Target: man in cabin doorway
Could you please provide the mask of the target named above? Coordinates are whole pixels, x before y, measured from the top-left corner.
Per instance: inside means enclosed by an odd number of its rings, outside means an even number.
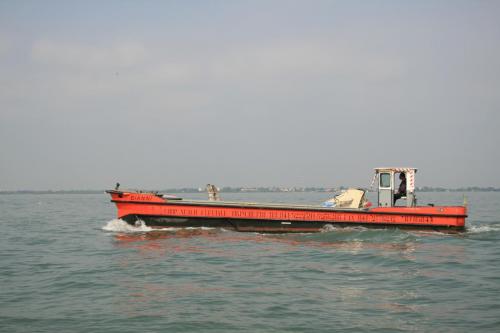
[[[398,191],[394,194],[394,204],[395,206],[396,201],[401,198],[401,197],[406,196],[406,180],[405,173],[403,172],[401,172],[399,176],[399,178],[401,181]]]

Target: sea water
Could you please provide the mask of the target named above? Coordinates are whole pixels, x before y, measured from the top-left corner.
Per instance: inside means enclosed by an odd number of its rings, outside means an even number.
[[[469,209],[466,232],[457,234],[393,229],[330,228],[321,233],[272,235],[205,228],[152,230],[144,224],[134,227],[114,218],[117,210],[105,194],[88,194],[0,195],[0,332],[407,332],[500,332],[500,193],[466,193]],[[320,203],[329,198],[327,193],[252,193],[222,194],[224,199],[233,200],[311,203]],[[419,193],[419,203],[463,204],[462,193]],[[202,195],[185,195],[192,199]]]

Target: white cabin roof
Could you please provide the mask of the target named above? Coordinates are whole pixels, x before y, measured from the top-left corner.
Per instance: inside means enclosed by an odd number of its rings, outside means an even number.
[[[412,171],[417,172],[417,168],[409,167],[379,167],[374,169],[376,173],[379,173],[384,171],[403,172],[408,172]]]

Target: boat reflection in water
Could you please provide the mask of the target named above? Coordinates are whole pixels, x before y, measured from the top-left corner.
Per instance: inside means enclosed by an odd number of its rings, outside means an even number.
[[[179,253],[201,253],[225,257],[232,257],[240,255],[248,255],[247,245],[253,249],[258,245],[258,251],[251,254],[255,256],[277,255],[302,248],[314,248],[321,249],[324,253],[342,251],[355,255],[366,251],[374,251],[382,256],[386,252],[397,253],[408,260],[415,261],[414,253],[417,249],[431,247],[427,249],[432,255],[428,258],[434,261],[439,260],[440,256],[436,254],[441,252],[444,260],[450,260],[450,255],[460,262],[465,250],[457,251],[456,246],[449,248],[451,244],[434,244],[427,246],[418,242],[418,238],[444,237],[442,233],[411,231],[401,231],[396,229],[380,230],[369,229],[361,227],[351,227],[349,228],[329,228],[321,233],[283,234],[241,233],[218,228],[175,228],[153,229],[144,232],[140,231],[118,232],[113,236],[117,246],[135,249],[145,253],[152,252],[161,252],[165,255]],[[436,248],[442,249],[436,252]]]
[[[369,302],[372,309],[395,312],[418,312],[422,310],[415,300],[421,299],[417,282],[446,278],[442,263],[465,262],[467,256],[462,246],[434,240],[441,238],[449,239],[456,237],[440,233],[405,231],[394,229],[378,230],[359,227],[345,228],[331,228],[327,231],[311,234],[275,234],[243,233],[217,228],[184,228],[131,232],[116,232],[112,235],[114,245],[127,251],[120,251],[116,261],[120,268],[128,274],[119,274],[114,283],[118,283],[122,292],[113,296],[118,311],[132,317],[143,316],[173,317],[187,315],[183,311],[203,311],[204,306],[225,306],[227,299],[238,300],[238,304],[252,295],[253,299],[264,302],[274,299],[308,297],[356,308]],[[392,288],[381,282],[374,283],[373,278],[394,281],[416,281],[415,288],[403,289]],[[201,304],[190,309],[183,308],[179,300],[189,300],[189,304]]]

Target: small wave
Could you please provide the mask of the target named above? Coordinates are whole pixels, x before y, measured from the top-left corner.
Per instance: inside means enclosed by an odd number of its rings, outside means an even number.
[[[116,232],[124,232],[128,233],[139,232],[146,232],[151,231],[154,229],[153,228],[146,226],[144,222],[143,221],[139,221],[135,225],[131,225],[124,221],[125,220],[118,219],[114,219],[110,221],[106,224],[106,225],[102,227],[102,230]]]
[[[337,231],[335,232],[355,232],[364,231],[368,231],[371,229],[361,226],[336,226],[331,224],[327,224],[320,229],[320,233],[325,233]]]
[[[478,233],[493,232],[500,231],[500,226],[498,225],[492,225],[494,226],[486,225],[473,225],[467,227],[467,232],[470,233]]]
[[[151,228],[150,227],[150,231],[168,231],[172,232],[188,230],[197,230],[206,231],[211,230],[215,230],[218,228],[208,227],[164,227],[162,228],[158,227],[154,227],[156,228]],[[149,228],[149,227],[146,226],[146,228]]]
[[[338,229],[331,224],[327,224],[321,228],[320,231],[321,233],[334,231]]]
[[[214,230],[217,228],[205,227],[173,227],[157,228],[153,228],[148,226],[141,220],[137,221],[135,225],[132,225],[123,220],[119,219],[114,219],[109,221],[106,225],[102,227],[102,230],[114,232],[133,233],[141,233],[153,231],[166,231],[173,232],[185,230],[198,230],[205,231],[210,230]]]

